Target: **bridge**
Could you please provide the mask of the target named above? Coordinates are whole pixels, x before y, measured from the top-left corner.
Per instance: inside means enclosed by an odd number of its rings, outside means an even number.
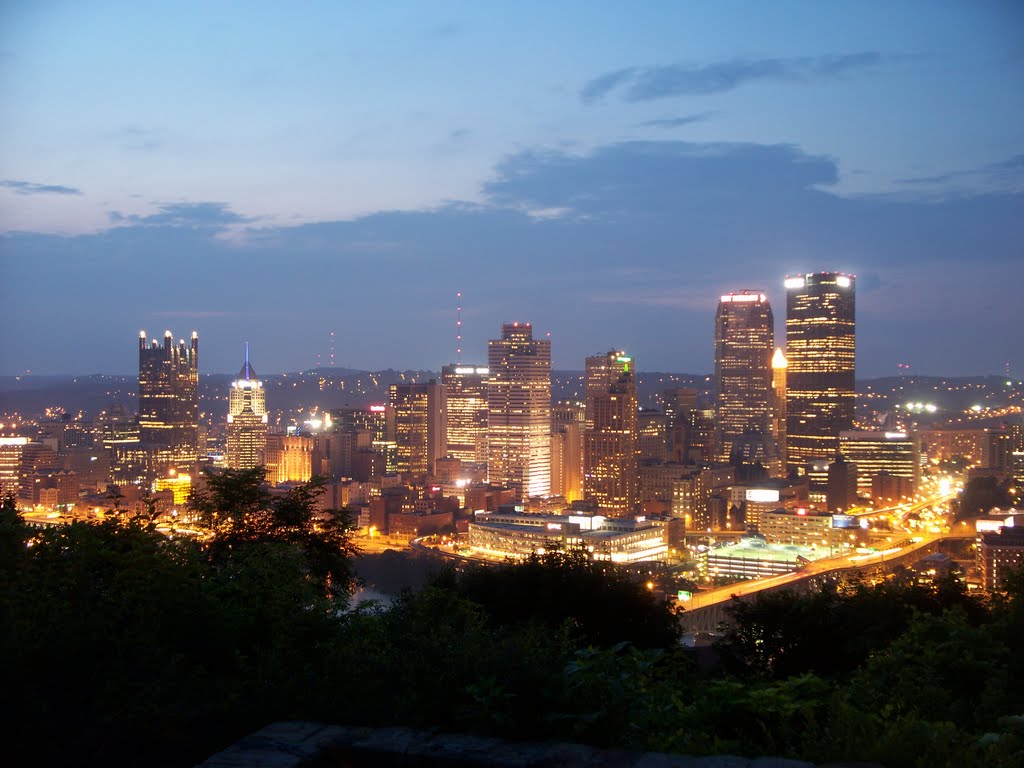
[[[917,541],[907,540],[904,546],[894,546],[889,549],[871,554],[838,556],[814,561],[791,573],[738,583],[695,594],[689,601],[677,601],[677,605],[684,610],[680,618],[686,632],[717,632],[720,625],[729,623],[729,617],[725,610],[734,598],[741,600],[755,599],[760,593],[785,590],[801,593],[811,593],[823,583],[838,576],[868,571],[882,571],[910,560],[916,560],[937,550],[943,541],[974,539],[975,533],[950,533],[930,535]]]

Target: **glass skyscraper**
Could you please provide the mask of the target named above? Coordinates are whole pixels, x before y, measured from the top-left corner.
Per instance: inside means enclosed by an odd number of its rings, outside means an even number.
[[[811,459],[829,459],[835,457],[839,448],[839,433],[853,428],[855,408],[855,276],[834,272],[821,272],[787,277],[785,283],[787,295],[786,346],[787,372],[787,464],[803,468]]]

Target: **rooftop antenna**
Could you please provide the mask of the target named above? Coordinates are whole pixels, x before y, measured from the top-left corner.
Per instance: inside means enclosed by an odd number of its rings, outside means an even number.
[[[250,368],[249,363],[249,343],[246,339],[244,343],[245,347],[245,364],[244,368],[245,372],[245,377],[248,381],[249,377],[249,372]]]
[[[332,330],[330,333],[330,367],[333,369],[335,365],[335,332]]]
[[[461,358],[462,349],[461,348],[462,343],[461,324],[461,292],[457,292],[457,364],[461,365],[462,361]]]

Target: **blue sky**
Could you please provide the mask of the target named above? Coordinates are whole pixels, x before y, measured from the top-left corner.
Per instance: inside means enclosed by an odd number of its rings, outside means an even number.
[[[437,367],[453,357],[455,292],[463,292],[464,357],[482,359],[502,320],[529,320],[552,337],[555,366],[579,369],[584,356],[618,345],[634,352],[642,370],[710,371],[716,296],[731,289],[763,288],[772,300],[781,336],[786,273],[839,268],[858,274],[858,374],[893,374],[899,361],[922,373],[984,373],[1024,367],[1024,6],[1017,2],[679,3],[40,3],[0,4],[0,373],[132,372],[137,331],[200,332],[204,372],[235,371],[248,337],[258,372],[311,368],[336,331],[336,362],[356,367]]]

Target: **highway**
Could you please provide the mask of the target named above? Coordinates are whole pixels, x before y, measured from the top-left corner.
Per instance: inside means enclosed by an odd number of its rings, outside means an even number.
[[[854,552],[813,561],[792,573],[741,582],[697,593],[689,600],[677,601],[677,605],[690,612],[726,603],[733,597],[749,596],[762,591],[791,585],[809,578],[834,572],[883,566],[887,562],[907,557],[943,539],[973,538],[973,531],[954,533],[933,532],[922,534],[900,530],[893,530],[894,538],[903,540],[883,551],[861,554]],[[955,491],[947,490],[908,505],[860,513],[860,516],[871,517],[883,516],[903,522],[908,516],[934,505],[946,503],[955,496]],[[906,540],[912,536],[915,540]]]

